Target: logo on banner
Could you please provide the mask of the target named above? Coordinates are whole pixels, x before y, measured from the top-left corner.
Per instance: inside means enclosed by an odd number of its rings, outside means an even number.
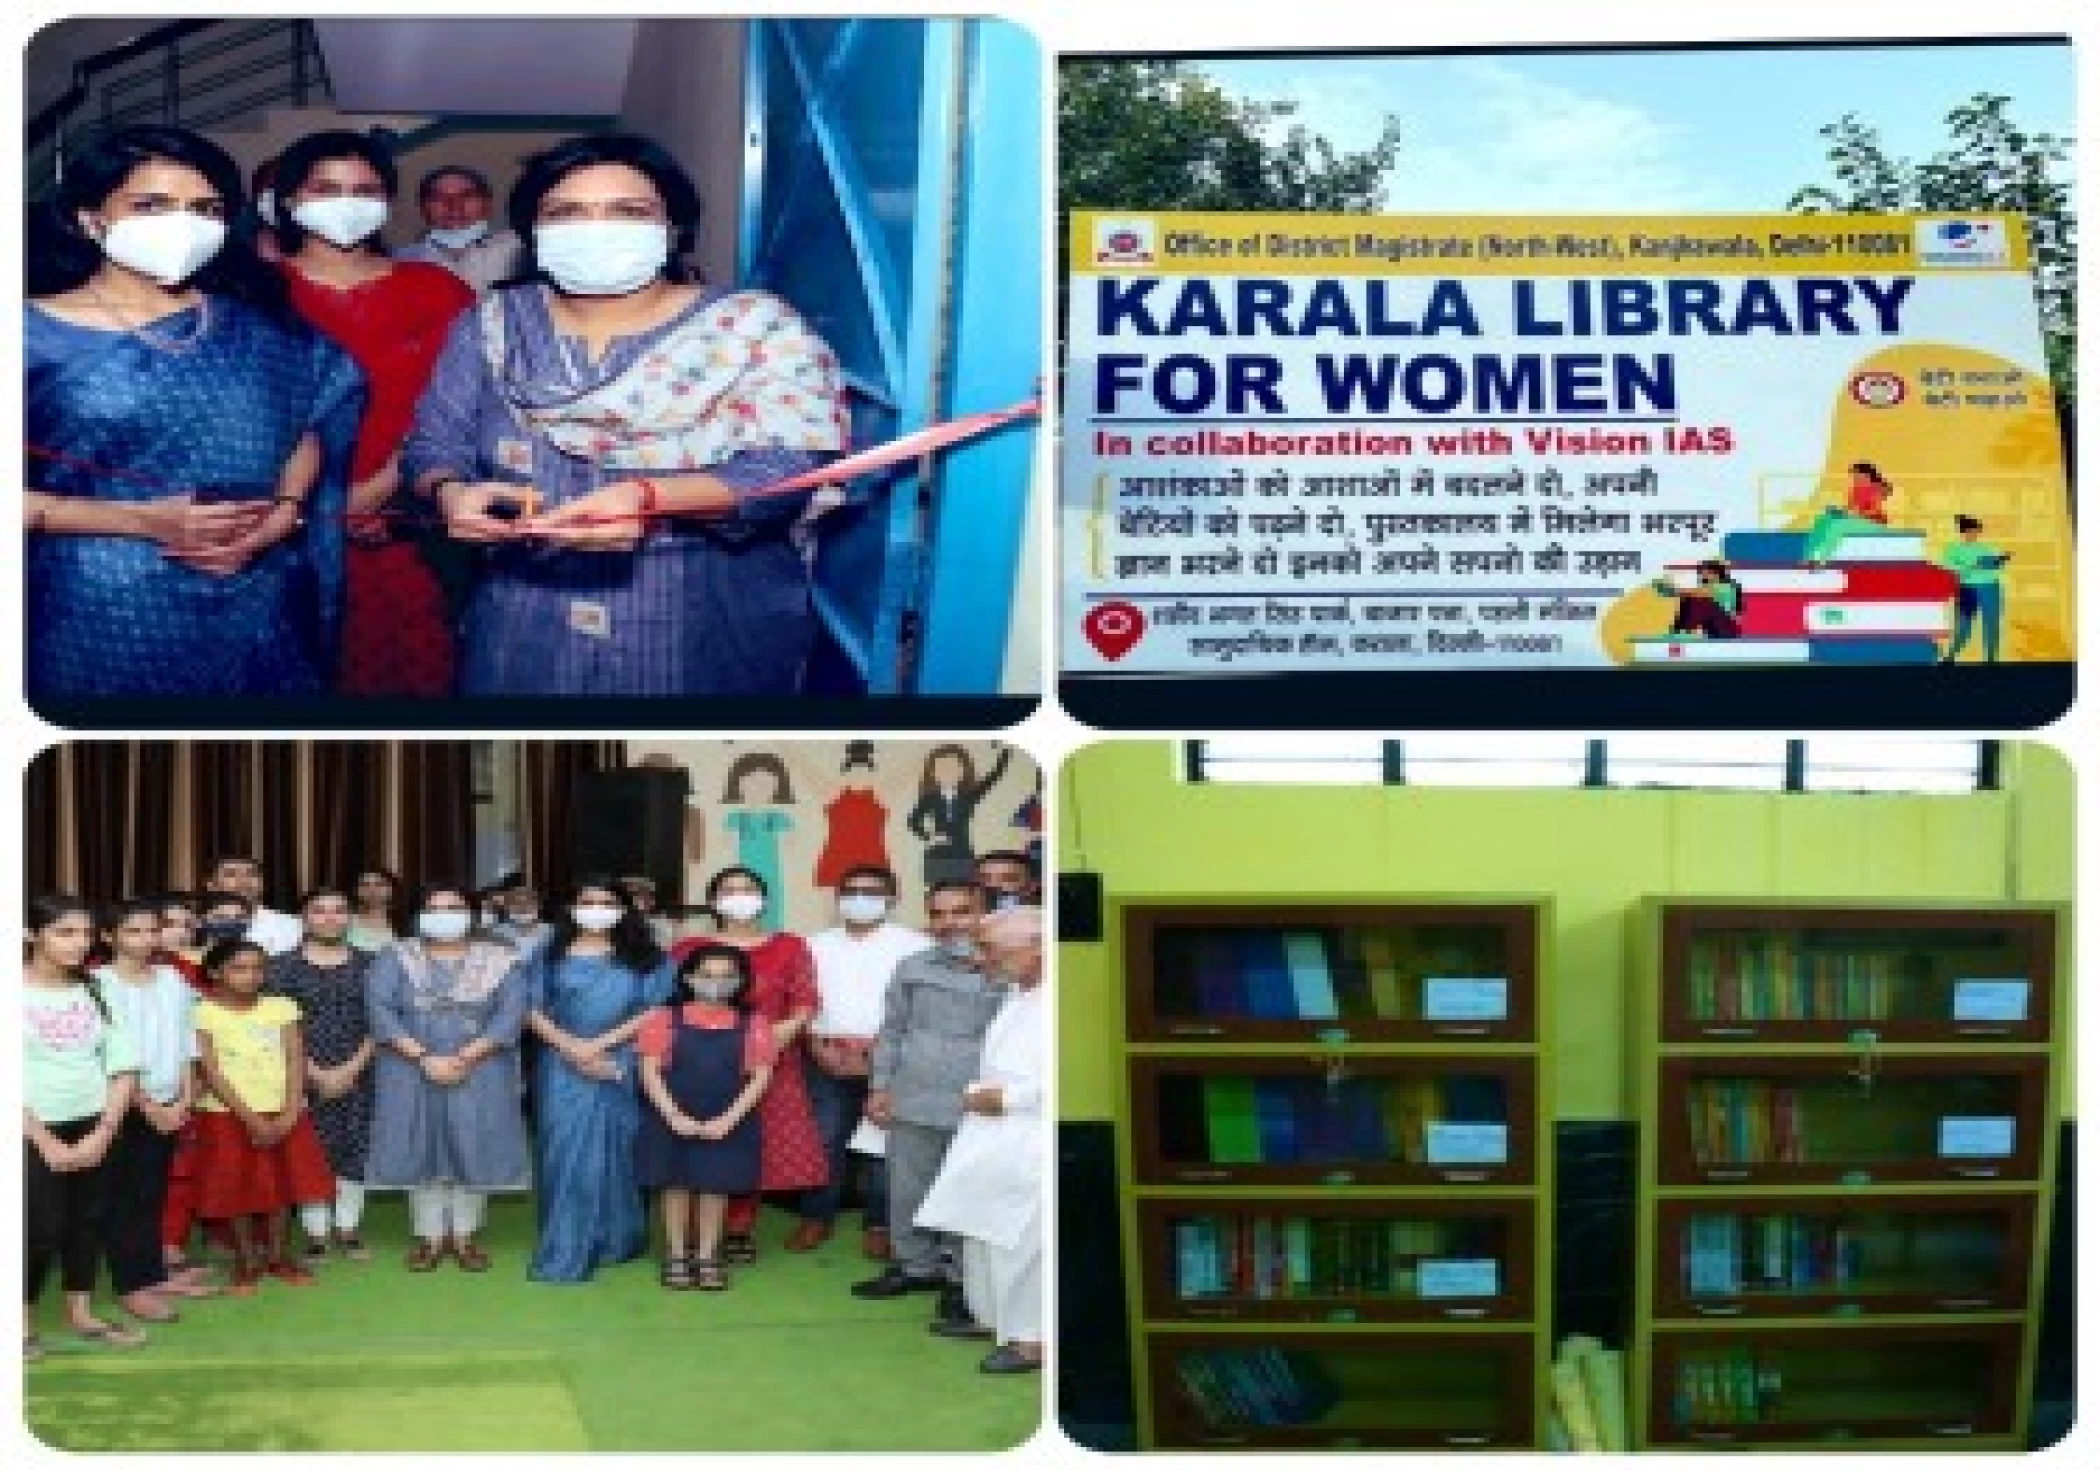
[[[1929,266],[1978,268],[2004,267],[2010,263],[2010,243],[2003,223],[1995,220],[1946,219],[1920,221],[1915,224],[1915,243],[1920,262]]]
[[[1131,219],[1100,219],[1095,222],[1094,263],[1100,266],[1148,266],[1156,263],[1156,224],[1151,218]]]
[[[1849,396],[1863,407],[1881,409],[1894,407],[1902,403],[1907,395],[1907,386],[1900,374],[1886,371],[1864,371],[1853,376],[1848,383]]]

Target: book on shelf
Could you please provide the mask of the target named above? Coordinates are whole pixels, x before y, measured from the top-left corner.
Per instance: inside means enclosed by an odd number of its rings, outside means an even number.
[[[1342,1077],[1337,1079],[1205,1076],[1198,1087],[1206,1160],[1222,1164],[1331,1164],[1428,1163],[1430,1129],[1437,1124],[1503,1124],[1507,1118],[1504,1084],[1498,1077]],[[1193,1137],[1189,1124],[1176,1120],[1162,1125],[1162,1134],[1179,1142]]]
[[[1415,1295],[1422,1263],[1463,1259],[1499,1262],[1501,1244],[1484,1226],[1464,1221],[1250,1215],[1198,1216],[1174,1221],[1170,1233],[1175,1298],[1185,1301],[1230,1296],[1254,1300]]]
[[[1805,1161],[1803,1138],[1807,1128],[1800,1089],[1783,1084],[1737,1079],[1710,1079],[1693,1082],[1684,1089],[1688,1127],[1695,1162],[1701,1167],[1750,1164],[1797,1163]]]
[[[1177,1375],[1184,1392],[1205,1420],[1219,1426],[1277,1427],[1305,1423],[1325,1415],[1341,1398],[1337,1387],[1311,1355],[1272,1348],[1189,1349],[1178,1357]]]
[[[1728,1023],[1744,1021],[1869,1021],[1895,1019],[1914,999],[1918,983],[1927,978],[1930,963],[1885,950],[1849,950],[1802,946],[1786,935],[1715,935],[1693,943],[1686,967],[1687,1006],[1692,1020]]]

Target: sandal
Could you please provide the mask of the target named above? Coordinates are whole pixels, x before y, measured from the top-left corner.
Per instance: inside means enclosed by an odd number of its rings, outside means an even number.
[[[266,1274],[288,1285],[301,1287],[314,1285],[316,1276],[303,1265],[287,1257],[280,1257],[264,1267]]]
[[[144,1290],[119,1299],[117,1305],[129,1316],[137,1321],[155,1324],[180,1321],[179,1313],[153,1290]]]
[[[226,1294],[237,1297],[248,1297],[256,1294],[261,1274],[261,1268],[246,1262],[240,1262],[233,1272]]]
[[[420,1238],[405,1259],[405,1266],[410,1272],[423,1273],[434,1271],[449,1251],[449,1246]]]
[[[752,1236],[747,1234],[732,1234],[725,1237],[721,1246],[721,1261],[737,1265],[755,1264],[759,1258],[756,1243]]]
[[[690,1260],[689,1265],[694,1287],[699,1290],[718,1292],[727,1289],[730,1283],[727,1274],[714,1258],[695,1257]]]
[[[660,1285],[669,1290],[680,1291],[694,1289],[693,1263],[688,1257],[670,1255],[665,1258],[660,1269],[659,1278]]]
[[[470,1237],[457,1242],[454,1253],[456,1261],[462,1270],[472,1273],[488,1272],[492,1264],[491,1259]]]
[[[372,1253],[357,1234],[345,1234],[338,1237],[337,1247],[346,1259],[355,1262],[369,1262],[372,1258]]]
[[[148,1341],[146,1334],[140,1331],[114,1324],[98,1322],[88,1327],[74,1327],[74,1334],[83,1340],[114,1348],[129,1349],[141,1347]]]

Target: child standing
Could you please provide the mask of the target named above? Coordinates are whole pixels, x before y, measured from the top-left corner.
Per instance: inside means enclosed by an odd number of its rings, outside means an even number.
[[[305,1054],[298,1005],[286,997],[263,997],[267,953],[254,941],[231,940],[213,945],[203,962],[214,991],[196,1010],[200,1065],[207,1090],[199,1105],[198,1212],[206,1221],[230,1220],[236,1259],[231,1291],[251,1295],[265,1273],[293,1285],[311,1285],[313,1274],[285,1253],[285,1211],[290,1207],[333,1202],[336,1186],[305,1105]]]
[[[36,898],[28,907],[29,948],[23,995],[26,1244],[25,1359],[34,1362],[44,1355],[35,1327],[36,1306],[52,1263],[59,1262],[68,1323],[80,1337],[115,1347],[137,1347],[146,1340],[141,1332],[96,1318],[91,1298],[101,1257],[108,1154],[131,1102],[137,1068],[129,1037],[83,969],[95,932],[86,904],[66,895]]]
[[[171,1273],[162,1250],[161,1225],[178,1138],[188,1124],[194,1099],[196,993],[178,971],[161,960],[162,916],[157,901],[131,900],[115,906],[104,921],[104,936],[112,951],[111,964],[93,975],[103,1000],[130,1037],[139,1066],[136,1090],[105,1164],[107,1207],[104,1238],[112,1285],[124,1310],[145,1322],[171,1322],[178,1316],[168,1297],[209,1294],[209,1288],[194,1272]]]
[[[753,976],[748,955],[728,945],[706,945],[691,952],[680,966],[679,977],[694,998],[650,1013],[637,1037],[643,1088],[653,1107],[645,1111],[637,1146],[639,1183],[661,1191],[667,1249],[660,1279],[669,1289],[723,1290],[729,1283],[717,1256],[729,1197],[758,1189],[761,1167],[761,1137],[754,1111],[772,1076],[774,1051],[769,1027],[747,1009]]]

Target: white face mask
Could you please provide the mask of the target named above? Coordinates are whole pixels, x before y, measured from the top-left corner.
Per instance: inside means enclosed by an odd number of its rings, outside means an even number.
[[[571,909],[572,918],[579,928],[594,933],[608,931],[617,926],[625,912],[616,905],[594,905],[576,905]]]
[[[880,896],[868,895],[845,895],[838,900],[838,910],[843,920],[849,924],[870,925],[881,921],[888,912],[889,900]]]
[[[264,189],[258,193],[255,200],[255,206],[258,216],[267,224],[274,226],[278,224],[275,190]]]
[[[941,952],[952,964],[965,968],[976,968],[979,958],[979,950],[975,939],[967,934],[941,939],[938,946]]]
[[[101,249],[110,260],[168,287],[189,279],[221,250],[228,232],[224,222],[181,211],[160,214],[126,216],[108,227],[101,238]]]
[[[764,909],[766,900],[761,895],[746,893],[736,893],[723,896],[715,901],[714,906],[721,916],[735,922],[747,922],[756,918]]]
[[[734,999],[743,985],[740,977],[725,978],[695,977],[691,984],[692,994],[700,1001],[717,1004],[724,1004]]]
[[[426,938],[438,942],[451,942],[465,938],[471,926],[471,914],[460,910],[423,911],[418,917],[419,932]]]
[[[390,213],[390,206],[383,200],[347,196],[302,201],[292,209],[292,218],[298,225],[339,247],[347,249],[374,235],[385,225]]]
[[[534,232],[535,252],[539,264],[563,293],[584,296],[618,296],[636,292],[658,276],[669,257],[670,235],[667,225],[650,221],[609,220],[569,222],[537,227]]]
[[[450,229],[432,228],[427,231],[427,239],[444,248],[456,250],[463,249],[480,241],[488,235],[491,226],[486,219],[464,226]]]

